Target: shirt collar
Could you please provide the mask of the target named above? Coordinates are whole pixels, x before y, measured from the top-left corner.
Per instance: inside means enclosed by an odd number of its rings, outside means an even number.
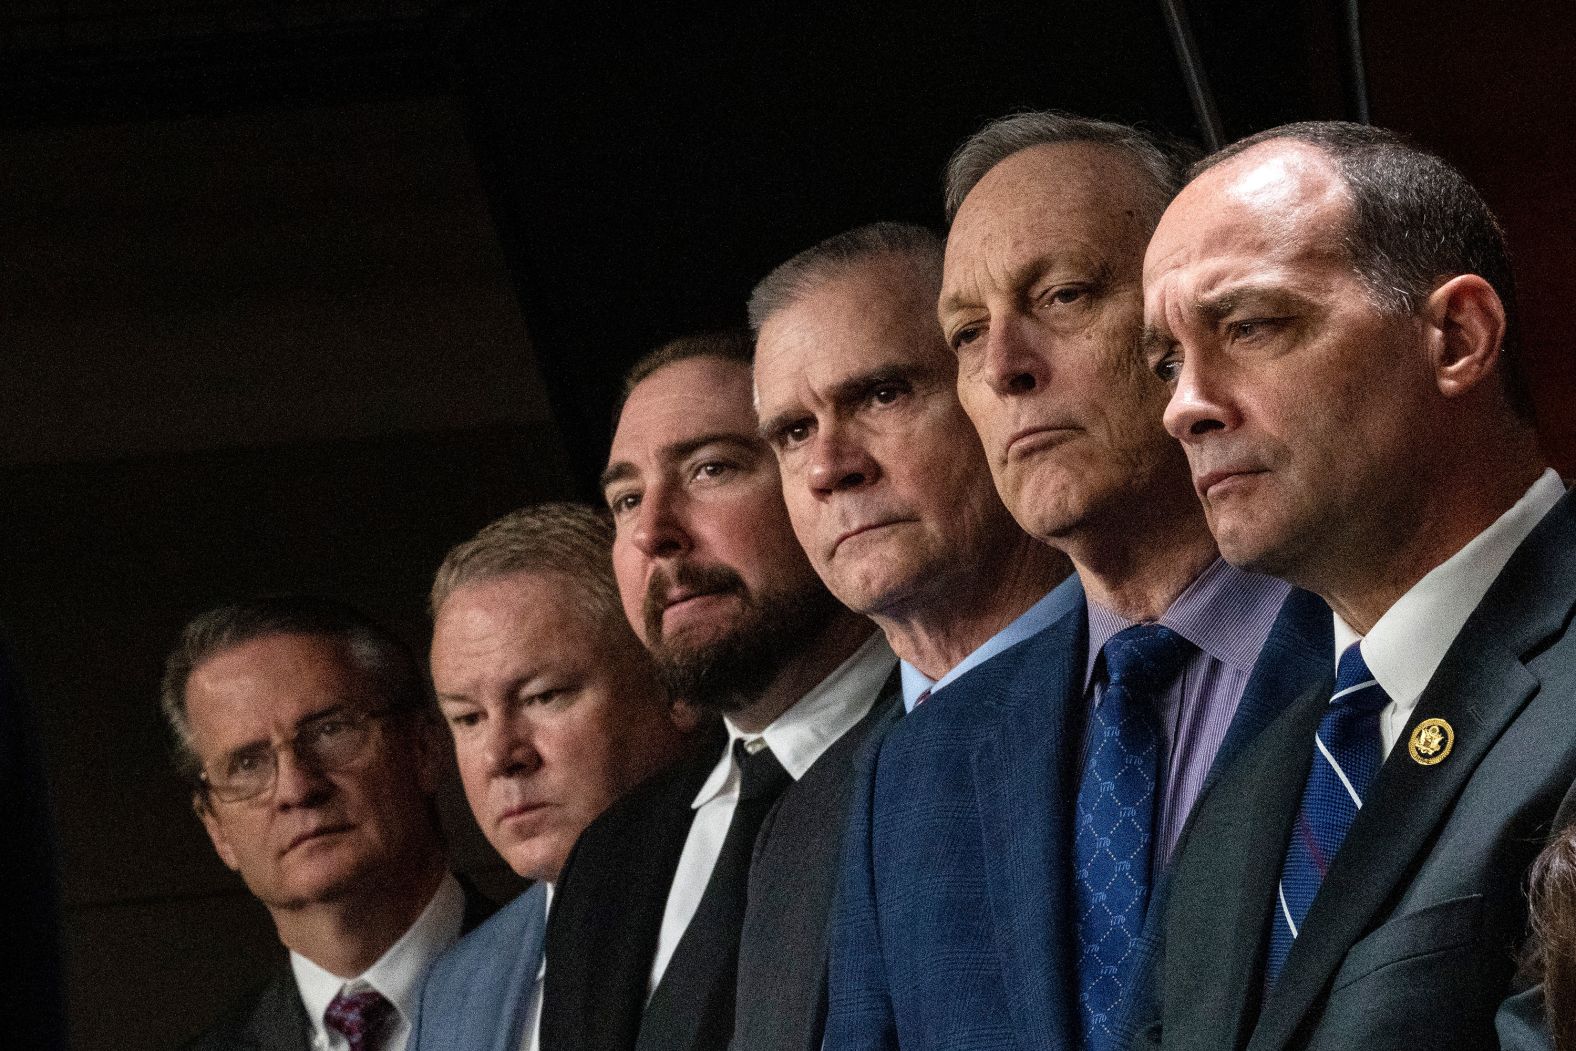
[[[870,710],[896,659],[881,632],[877,631],[842,664],[759,734],[743,732],[725,717],[724,722],[728,732],[728,747],[691,805],[696,809],[725,794],[737,794],[739,776],[733,760],[733,741],[745,740],[747,748],[757,740],[764,740],[787,772],[798,781],[822,753]]]
[[[348,979],[334,974],[293,950],[290,954],[290,964],[307,1013],[319,1038],[325,1038],[324,1015],[332,999],[343,990],[355,992],[369,987],[383,994],[407,1022],[414,1016],[422,980],[431,962],[457,939],[463,922],[464,892],[453,875],[446,873],[432,899],[411,926],[373,965],[360,975]]]
[[[1252,672],[1280,610],[1292,590],[1290,585],[1275,578],[1239,569],[1218,558],[1184,590],[1157,621],[1197,646],[1199,650],[1230,668],[1246,675]],[[1086,665],[1085,690],[1091,685],[1103,646],[1114,635],[1136,623],[1090,599],[1088,606],[1089,646]]]
[[[1380,617],[1366,637],[1360,636],[1338,614],[1334,615],[1335,660],[1354,642],[1361,642],[1361,653],[1369,669],[1391,700],[1405,704],[1414,703],[1432,678],[1454,640],[1521,543],[1566,492],[1557,472],[1547,468],[1526,493],[1491,525],[1445,561],[1424,576]]]
[[[926,689],[936,692],[986,661],[1049,626],[1063,608],[1053,589],[944,674],[940,679],[934,681],[905,660],[899,662],[905,711],[910,712],[914,709],[918,698]]]

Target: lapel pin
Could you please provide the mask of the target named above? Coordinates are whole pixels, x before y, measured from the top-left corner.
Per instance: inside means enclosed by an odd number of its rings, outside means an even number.
[[[1410,757],[1417,763],[1424,766],[1433,766],[1444,760],[1451,752],[1455,738],[1454,730],[1446,720],[1439,718],[1429,718],[1419,723],[1412,731],[1408,745]]]

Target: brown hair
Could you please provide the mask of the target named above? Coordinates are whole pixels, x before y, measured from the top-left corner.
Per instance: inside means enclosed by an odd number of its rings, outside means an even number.
[[[1559,834],[1545,849],[1532,866],[1529,883],[1529,903],[1533,941],[1526,962],[1528,971],[1543,982],[1546,1011],[1556,1051],[1576,1051],[1576,827]]]

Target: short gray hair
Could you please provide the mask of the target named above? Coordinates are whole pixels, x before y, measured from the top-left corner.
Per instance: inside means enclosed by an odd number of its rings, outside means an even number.
[[[1125,156],[1150,180],[1154,193],[1154,214],[1155,220],[1183,185],[1187,168],[1198,152],[1184,142],[1128,125],[1089,118],[1054,110],[1021,112],[993,120],[968,138],[956,151],[947,164],[945,176],[945,213],[949,223],[954,219],[965,198],[990,170],[1011,156],[1034,146],[1081,143],[1103,146]]]
[[[856,266],[874,258],[896,256],[909,261],[939,293],[944,245],[940,237],[928,228],[913,223],[875,222],[835,235],[801,252],[775,268],[755,286],[747,303],[750,327],[757,333],[768,318],[795,303],[816,285],[844,275]]]
[[[331,639],[341,647],[347,662],[370,681],[393,710],[431,713],[425,678],[411,649],[399,638],[353,606],[330,598],[308,595],[268,596],[216,607],[197,616],[185,625],[165,664],[160,693],[160,708],[169,734],[173,760],[178,772],[199,792],[201,762],[193,746],[187,711],[186,689],[192,672],[201,664],[223,651],[263,637],[293,635]]]
[[[430,595],[430,611],[435,619],[452,592],[474,582],[525,572],[559,574],[575,582],[579,608],[600,623],[625,622],[611,559],[614,529],[606,513],[583,504],[568,502],[548,502],[512,512],[484,527],[477,535],[450,550],[437,571]]]

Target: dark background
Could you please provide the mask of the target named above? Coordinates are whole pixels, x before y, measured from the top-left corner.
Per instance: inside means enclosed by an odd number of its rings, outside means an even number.
[[[940,222],[939,172],[953,146],[986,119],[1017,108],[1054,106],[1200,136],[1157,1],[1005,3],[910,9],[823,3],[752,5],[686,13],[633,4],[388,0],[9,0],[0,16],[0,614],[40,727],[59,829],[72,1028],[83,1051],[168,1047],[197,1029],[269,966],[277,950],[266,916],[214,857],[165,761],[153,696],[164,648],[197,607],[262,589],[311,588],[355,600],[424,646],[423,594],[443,551],[501,512],[535,499],[593,495],[618,374],[640,353],[673,334],[740,320],[747,289],[772,265],[822,236],[877,218]],[[1562,5],[1393,0],[1363,5],[1364,65],[1374,121],[1408,131],[1464,168],[1503,216],[1516,251],[1541,430],[1563,471],[1576,469],[1569,231],[1576,228],[1571,22]],[[1191,0],[1192,22],[1228,137],[1294,118],[1356,116],[1343,5],[1323,0]],[[507,882],[450,792],[460,865],[500,890]]]

